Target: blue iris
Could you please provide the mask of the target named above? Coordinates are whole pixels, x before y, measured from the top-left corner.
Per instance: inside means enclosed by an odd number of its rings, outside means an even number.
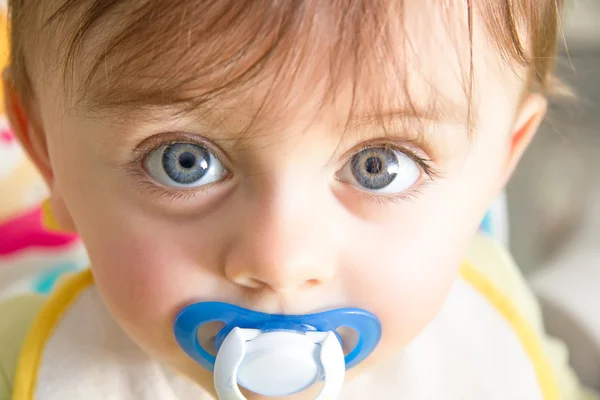
[[[210,167],[211,158],[208,150],[201,146],[189,143],[176,143],[166,147],[163,153],[162,160],[162,165],[167,176],[175,182],[181,184],[188,184],[196,182],[205,176]]]
[[[385,188],[396,179],[399,162],[397,157],[393,150],[385,148],[368,148],[358,153],[352,157],[351,164],[352,173],[357,182],[362,186],[370,190],[376,190]]]

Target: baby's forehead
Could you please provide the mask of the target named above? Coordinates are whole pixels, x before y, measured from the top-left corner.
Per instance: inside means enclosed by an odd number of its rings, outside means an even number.
[[[342,6],[336,2],[307,1],[303,2],[189,1],[114,2],[114,6],[91,6],[72,11],[81,14],[83,23],[67,22],[62,30],[70,40],[61,55],[67,60],[65,86],[74,93],[79,105],[91,110],[132,109],[167,106],[189,110],[219,111],[233,109],[250,117],[259,115],[277,118],[293,110],[317,110],[333,105],[343,113],[404,112],[424,117],[466,118],[475,79],[474,67],[490,59],[492,48],[486,40],[472,40],[474,34],[486,38],[476,15],[457,0],[445,5],[436,0],[363,2],[348,1]]]

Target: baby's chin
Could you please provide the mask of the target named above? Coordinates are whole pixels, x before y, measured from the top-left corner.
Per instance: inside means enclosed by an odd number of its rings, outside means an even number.
[[[170,359],[161,358],[161,361],[182,378],[189,380],[192,384],[196,384],[215,400],[218,399],[213,382],[213,374],[206,370],[189,358],[184,354],[183,358],[178,355]]]

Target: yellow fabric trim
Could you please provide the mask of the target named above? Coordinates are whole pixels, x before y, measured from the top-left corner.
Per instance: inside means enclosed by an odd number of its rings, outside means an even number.
[[[44,348],[60,319],[82,291],[93,283],[93,278],[90,270],[87,269],[67,279],[50,297],[35,320],[25,339],[18,361],[13,389],[13,400],[32,400],[34,395],[38,372]]]
[[[550,362],[544,351],[543,347],[533,328],[519,312],[511,301],[499,290],[480,272],[469,263],[463,263],[461,270],[461,276],[484,296],[497,309],[513,328],[532,363],[542,392],[544,400],[556,400],[560,399],[559,389],[557,386]]]
[[[61,228],[58,222],[55,218],[51,206],[50,202],[48,199],[43,202],[41,207],[42,215],[42,223],[45,228],[50,231],[60,232]]]

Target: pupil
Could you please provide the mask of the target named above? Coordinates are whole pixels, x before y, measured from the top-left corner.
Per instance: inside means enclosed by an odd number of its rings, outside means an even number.
[[[178,161],[181,167],[187,169],[189,169],[195,166],[196,162],[196,157],[193,153],[189,152],[183,152],[179,157]]]
[[[365,168],[366,172],[373,175],[380,174],[383,170],[383,162],[381,158],[375,157],[369,157],[365,162]]]

